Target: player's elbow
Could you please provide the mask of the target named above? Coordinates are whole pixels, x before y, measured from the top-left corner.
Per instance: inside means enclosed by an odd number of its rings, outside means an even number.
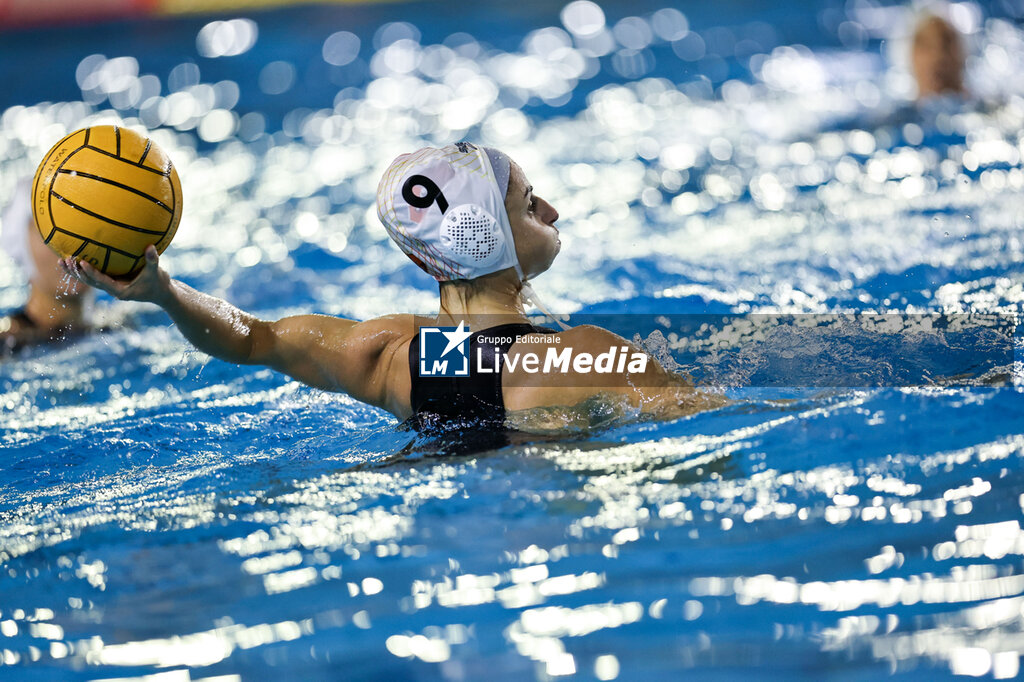
[[[274,323],[261,320],[256,320],[250,325],[246,337],[247,347],[243,349],[242,357],[239,361],[241,364],[273,366],[278,349],[278,341]]]

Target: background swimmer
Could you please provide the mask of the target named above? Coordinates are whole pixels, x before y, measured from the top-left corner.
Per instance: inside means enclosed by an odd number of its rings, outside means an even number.
[[[965,52],[963,41],[959,32],[950,22],[936,15],[926,15],[916,26],[911,44],[911,64],[914,77],[918,87],[918,100],[941,95],[958,95],[963,96],[967,94],[964,84]]]
[[[35,226],[30,210],[30,182],[26,179],[18,184],[0,222],[0,243],[5,251],[26,275],[29,281],[28,297],[22,308],[0,319],[0,354],[10,353],[24,347],[45,343],[61,342],[87,330],[86,311],[91,295],[86,286],[80,282],[65,276],[59,265],[59,257],[44,244]]]

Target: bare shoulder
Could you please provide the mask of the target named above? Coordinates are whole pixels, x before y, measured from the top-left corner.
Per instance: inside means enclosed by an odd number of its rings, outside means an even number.
[[[511,348],[503,369],[503,394],[507,408],[511,410],[543,406],[574,405],[603,392],[631,394],[644,387],[663,386],[673,381],[655,359],[620,336],[606,329],[590,325],[582,325],[562,332],[528,337]]]
[[[393,314],[359,322],[354,325],[350,333],[352,337],[358,339],[362,342],[372,344],[389,344],[399,337],[412,335],[416,333],[419,317],[411,314]]]
[[[580,325],[559,333],[563,344],[571,344],[573,348],[588,352],[596,351],[600,352],[605,351],[614,346],[627,345],[633,347],[624,338],[604,328],[593,325]]]
[[[622,337],[604,328],[592,325],[581,325],[560,332],[524,337],[511,350],[520,355],[534,353],[548,361],[541,364],[547,370],[536,374],[543,374],[543,383],[558,385],[560,376],[574,377],[569,383],[577,383],[586,376],[605,386],[609,380],[616,384],[619,379],[614,375],[645,373],[660,368],[657,362],[644,351]]]
[[[417,316],[410,314],[395,314],[358,322],[347,333],[344,343],[349,346],[349,353],[360,356],[361,361],[365,363],[371,362],[382,356],[391,356],[403,347],[407,347],[409,342],[415,336],[419,320]]]
[[[395,314],[360,322],[352,330],[352,340],[360,346],[361,362],[368,370],[358,391],[352,392],[355,397],[384,408],[401,418],[409,416],[411,409],[409,398],[411,387],[411,379],[408,361],[409,348],[420,326],[434,324],[429,318],[408,314]]]

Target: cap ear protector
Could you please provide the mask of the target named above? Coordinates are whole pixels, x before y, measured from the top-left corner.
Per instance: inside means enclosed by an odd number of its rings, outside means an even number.
[[[440,247],[455,261],[467,268],[486,268],[499,258],[501,254],[500,246],[502,237],[498,220],[477,204],[465,204],[449,210],[445,215],[440,228]]]

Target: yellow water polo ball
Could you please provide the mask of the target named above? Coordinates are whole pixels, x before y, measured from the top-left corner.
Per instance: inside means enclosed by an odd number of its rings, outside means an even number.
[[[177,173],[167,154],[152,140],[131,129],[110,125],[97,125],[68,134],[51,148],[39,166],[32,187],[32,206],[36,225],[45,243],[58,254],[84,260],[110,276],[130,275],[143,267],[145,249],[152,243],[161,254],[172,240],[180,220],[182,208],[182,189]]]

